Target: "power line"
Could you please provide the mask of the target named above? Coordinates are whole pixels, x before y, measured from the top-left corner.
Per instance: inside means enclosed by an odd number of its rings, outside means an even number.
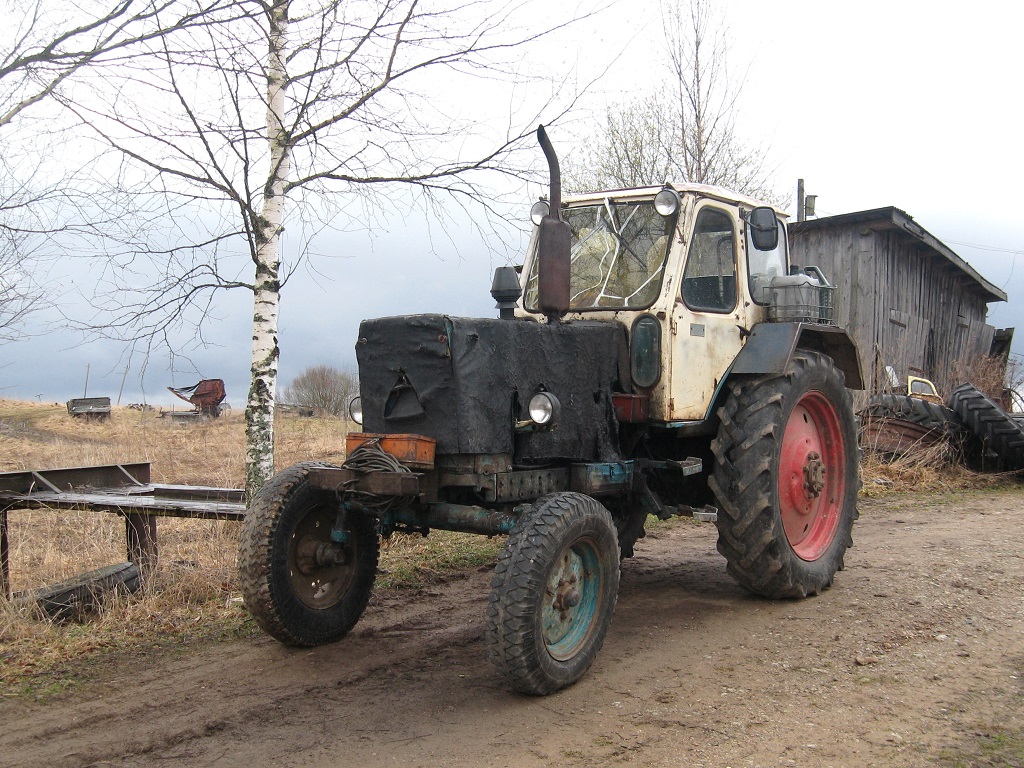
[[[987,251],[1009,253],[1015,255],[1024,254],[1024,249],[1018,248],[1019,249],[1000,248],[991,246],[987,246],[963,241],[949,240],[945,240],[944,242],[953,244],[966,246]]]

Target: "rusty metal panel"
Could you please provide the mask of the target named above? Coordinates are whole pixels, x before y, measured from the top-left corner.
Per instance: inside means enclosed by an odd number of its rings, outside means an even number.
[[[569,470],[562,468],[554,468],[541,470],[508,472],[496,475],[494,491],[488,495],[488,502],[506,502],[535,499],[548,493],[567,490],[569,486]]]
[[[378,472],[360,473],[348,469],[328,467],[320,467],[310,470],[309,480],[312,487],[334,491],[348,489],[384,496],[414,496],[420,493],[420,475],[415,473]]]
[[[137,492],[140,487],[150,485],[150,463],[135,463],[42,470],[29,470],[0,473],[0,493],[5,492],[20,494],[29,493],[36,489],[44,489],[56,492],[84,489],[95,489],[133,491]]]
[[[630,490],[633,484],[634,468],[633,462],[615,462],[605,463],[573,464],[571,472],[571,490],[594,496],[622,492]]]
[[[137,463],[47,470],[30,470],[0,474],[0,503],[10,509],[26,508],[86,509],[127,515],[133,513],[203,519],[241,520],[245,515],[244,492],[239,489],[230,489],[172,485],[155,485],[150,483],[150,463]]]
[[[947,436],[940,432],[906,420],[891,417],[880,419],[870,419],[865,422],[861,445],[894,456],[901,456],[913,450],[931,447],[947,440]]]
[[[202,380],[195,385],[180,388],[168,387],[168,390],[183,400],[194,405],[198,412],[215,416],[219,414],[219,407],[227,395],[222,379],[218,379]]]

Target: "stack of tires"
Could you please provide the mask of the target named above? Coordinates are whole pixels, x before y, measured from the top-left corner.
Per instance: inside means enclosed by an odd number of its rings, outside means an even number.
[[[945,406],[907,395],[884,394],[873,397],[868,408],[862,415],[867,424],[898,423],[904,426],[904,432],[917,436],[915,445],[928,446],[941,442],[947,443],[952,447],[954,455],[961,456],[974,468],[986,471],[1010,471],[1024,469],[1024,420],[1014,418],[969,382],[956,387]]]

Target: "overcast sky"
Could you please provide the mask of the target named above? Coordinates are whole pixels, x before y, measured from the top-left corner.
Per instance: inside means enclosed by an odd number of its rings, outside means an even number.
[[[789,0],[762,2],[723,1],[731,32],[730,66],[736,78],[745,77],[739,122],[744,137],[765,147],[782,189],[795,193],[797,177],[805,178],[807,193],[817,194],[819,216],[894,205],[902,209],[1009,295],[1009,302],[990,304],[990,324],[1019,329],[1013,351],[1024,352],[1024,319],[1019,300],[1024,294],[1024,218],[1018,189],[1024,170],[1020,76],[1024,67],[1019,31],[1024,25],[1024,4],[1005,2],[978,4],[866,0],[844,4]],[[493,268],[513,261],[524,244],[515,232],[498,233],[484,243],[466,222],[453,224],[446,236],[420,218],[395,215],[370,237],[362,231],[333,236],[321,250],[335,254],[298,273],[283,292],[280,333],[282,385],[310,364],[326,363],[353,368],[358,320],[367,317],[423,312],[494,316],[488,291]],[[169,367],[166,354],[150,358],[143,378],[141,356],[132,357],[127,374],[124,348],[112,342],[89,343],[61,330],[0,347],[0,396],[58,401],[83,395],[88,366],[90,396],[108,395],[123,402],[173,403],[166,385],[188,386],[203,378],[224,378],[231,405],[243,408],[248,385],[251,297],[239,292],[218,302],[219,320],[207,329],[208,345]],[[598,119],[607,104],[647,89],[662,75],[656,56],[662,36],[657,4],[625,1],[578,28],[571,43],[549,52],[557,66],[574,65],[583,83],[618,56],[608,75],[587,94],[573,122],[550,129],[557,150],[567,153],[590,119]],[[523,219],[538,190],[523,195]],[[36,330],[57,313],[43,313],[32,326]]]

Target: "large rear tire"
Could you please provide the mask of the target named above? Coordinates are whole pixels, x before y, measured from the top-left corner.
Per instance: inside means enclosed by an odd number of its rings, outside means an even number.
[[[836,571],[843,568],[845,551],[851,546],[859,482],[856,426],[849,392],[845,388],[843,375],[825,354],[798,348],[784,374],[749,377],[732,381],[730,394],[719,414],[721,426],[712,446],[716,464],[709,482],[720,504],[718,549],[727,559],[729,573],[745,588],[756,594],[773,598],[797,598],[819,593],[831,585]]]
[[[503,682],[512,690],[535,695],[546,695],[577,682],[591,666],[605,638],[614,611],[619,581],[619,554],[615,525],[608,510],[595,500],[579,493],[557,493],[539,499],[511,534],[497,562],[488,604],[486,640],[490,658]]]
[[[337,520],[338,505],[334,496],[309,486],[309,470],[327,465],[308,461],[285,469],[263,486],[252,502],[243,524],[239,554],[239,574],[244,603],[263,630],[285,644],[304,646],[320,645],[340,639],[358,622],[369,600],[376,574],[379,546],[374,520],[365,515],[349,513],[344,524],[345,543],[334,543],[330,536]]]

